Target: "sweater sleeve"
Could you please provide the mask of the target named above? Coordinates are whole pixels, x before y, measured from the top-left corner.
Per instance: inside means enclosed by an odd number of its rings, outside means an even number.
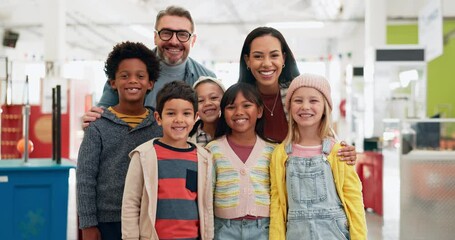
[[[78,155],[76,176],[77,196],[77,210],[79,218],[79,225],[81,229],[98,225],[97,214],[97,202],[96,200],[97,196],[96,192],[97,186],[97,178],[99,170],[100,158],[102,147],[101,136],[97,128],[91,124],[85,131],[83,140],[80,146]]]
[[[343,187],[343,192],[345,200],[346,207],[346,211],[350,216],[351,221],[350,224],[350,235],[352,240],[362,240],[367,239],[367,230],[363,200],[362,193],[362,186],[358,176],[353,166],[345,165],[345,177]]]
[[[283,154],[283,149],[282,145],[278,145],[273,152],[270,164],[271,195],[270,216],[269,238],[271,239],[284,240],[286,235],[286,217],[284,213],[288,210],[282,208],[286,208],[286,203],[281,202],[281,195],[286,194],[282,192],[281,193],[279,189],[283,190],[282,186],[285,182],[284,165],[283,166],[285,156]]]
[[[112,88],[109,84],[107,80],[106,82],[103,89],[103,93],[97,105],[100,107],[108,107],[116,105],[119,102],[118,95]]]
[[[139,227],[142,196],[144,185],[143,171],[140,159],[140,155],[139,152],[131,152],[131,160],[126,177],[124,191],[123,195],[121,216],[122,228],[122,239],[139,239],[140,231]]]
[[[214,155],[216,151],[214,151],[214,145],[218,144],[217,143],[217,140],[214,140],[207,144],[205,147],[209,152],[211,156],[210,155],[211,162],[212,160],[211,167],[212,171],[211,175],[212,185],[212,189],[213,193],[215,193],[217,178],[217,165],[216,158]],[[215,201],[215,199],[212,200]]]

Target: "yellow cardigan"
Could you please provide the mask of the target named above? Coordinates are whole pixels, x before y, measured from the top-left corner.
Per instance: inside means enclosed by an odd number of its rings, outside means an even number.
[[[338,142],[333,148],[328,158],[328,160],[331,166],[337,192],[344,207],[346,213],[349,226],[350,236],[350,240],[367,239],[367,231],[363,201],[362,192],[361,193],[362,186],[353,166],[349,166],[344,162],[340,161],[338,156],[336,155],[341,146]],[[285,145],[282,143],[276,147],[272,155],[270,166],[271,190],[270,225],[269,239],[280,240],[286,239],[287,205],[286,173],[285,166],[288,156],[285,150]]]

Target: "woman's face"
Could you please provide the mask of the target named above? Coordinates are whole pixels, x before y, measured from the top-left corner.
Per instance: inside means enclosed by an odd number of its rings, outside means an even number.
[[[276,38],[270,35],[266,35],[255,38],[251,43],[249,55],[244,56],[246,64],[249,68],[256,80],[256,83],[261,93],[276,93],[279,89],[278,81],[282,70],[285,59],[285,56],[282,52],[282,47],[280,41]]]

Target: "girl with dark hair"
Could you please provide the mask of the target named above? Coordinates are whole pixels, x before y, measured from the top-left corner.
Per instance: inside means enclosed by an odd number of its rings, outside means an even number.
[[[225,93],[221,101],[221,114],[215,134],[216,139],[212,141],[206,146],[213,155],[213,173],[215,225],[215,239],[249,239],[264,240],[269,239],[270,187],[269,166],[272,152],[276,145],[266,141],[263,135],[263,103],[256,88],[246,83],[237,83],[230,87]]]
[[[259,93],[264,105],[264,136],[278,142],[282,142],[285,138],[287,134],[287,122],[289,117],[287,111],[284,107],[284,103],[290,82],[296,77],[300,75],[295,58],[282,34],[276,29],[269,27],[258,27],[249,33],[244,42],[240,58],[240,63],[239,82],[247,83],[257,87]],[[344,147],[340,149],[339,155],[343,157],[342,160],[347,160],[347,164],[355,164],[356,155],[355,148],[344,143]]]

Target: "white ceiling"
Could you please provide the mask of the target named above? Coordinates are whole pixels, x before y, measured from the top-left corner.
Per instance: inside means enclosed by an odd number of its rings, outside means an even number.
[[[198,36],[195,48],[191,54],[203,59],[230,60],[238,60],[241,46],[247,33],[257,26],[262,26],[270,22],[313,20],[321,20],[325,22],[325,27],[317,30],[281,30],[293,49],[298,47],[297,54],[308,55],[316,55],[319,51],[327,51],[327,44],[337,39],[345,39],[363,30],[364,10],[364,0],[341,0],[341,8],[330,9],[327,4],[336,0],[181,0],[60,0],[65,2],[66,29],[65,33],[67,49],[66,54],[66,59],[95,59],[104,60],[108,53],[116,43],[127,40],[143,42],[153,48],[153,33],[144,36],[131,29],[131,25],[139,25],[153,31],[155,18],[158,11],[172,4],[182,6],[190,10],[196,24],[196,32]],[[57,1],[55,0],[0,0],[0,36],[5,28],[21,33],[15,49],[7,49],[2,51],[8,53],[15,52],[17,57],[29,57],[33,54],[39,59],[43,54],[43,10],[41,5],[45,1]],[[409,20],[417,17],[420,8],[427,0],[387,0],[387,10],[389,19],[402,19]],[[444,16],[449,17],[455,16],[455,0],[442,0],[444,9]]]

